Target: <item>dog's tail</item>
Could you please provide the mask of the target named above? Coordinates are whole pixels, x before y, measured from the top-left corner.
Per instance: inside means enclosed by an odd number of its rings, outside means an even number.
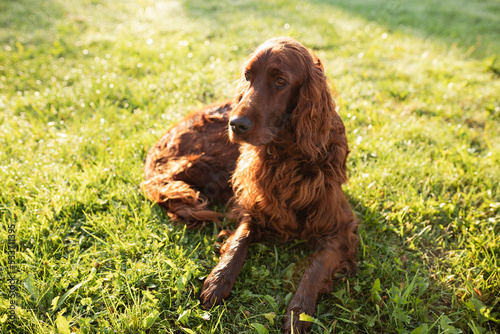
[[[214,221],[219,225],[222,215],[212,210],[208,207],[208,201],[206,197],[194,189],[188,184],[182,181],[173,180],[161,174],[142,182],[141,186],[147,197],[151,200],[157,203],[166,210],[171,219],[177,222],[181,222],[186,224],[188,228],[195,228],[203,226],[206,221]]]

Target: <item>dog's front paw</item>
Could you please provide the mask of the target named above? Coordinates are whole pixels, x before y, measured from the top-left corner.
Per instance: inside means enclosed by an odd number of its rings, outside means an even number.
[[[298,307],[291,307],[289,306],[283,319],[283,333],[288,334],[292,333],[292,326],[293,328],[293,334],[300,334],[309,333],[311,329],[312,324],[311,322],[301,321],[299,320],[300,314],[304,313],[308,314],[302,308]]]
[[[204,283],[200,297],[200,301],[203,308],[210,309],[214,305],[221,304],[223,299],[228,297],[232,288],[234,284],[229,284],[219,276],[215,277],[216,275],[211,274],[207,278]]]

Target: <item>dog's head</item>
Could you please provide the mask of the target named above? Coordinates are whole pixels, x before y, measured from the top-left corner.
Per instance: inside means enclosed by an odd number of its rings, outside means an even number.
[[[336,114],[335,107],[321,62],[314,53],[292,38],[274,38],[259,46],[244,65],[235,98],[235,106],[230,115],[229,132],[231,140],[237,142],[244,142],[257,146],[267,144],[277,139],[281,131],[289,131],[294,133],[297,143],[304,146],[309,150],[317,150],[312,146],[317,146],[326,140]]]

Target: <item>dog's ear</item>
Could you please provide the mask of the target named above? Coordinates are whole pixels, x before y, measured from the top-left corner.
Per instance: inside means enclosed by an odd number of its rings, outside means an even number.
[[[304,62],[306,65],[304,69],[305,79],[299,91],[298,101],[296,107],[292,112],[291,123],[296,135],[297,144],[304,155],[314,161],[321,156],[327,157],[336,168],[339,181],[343,183],[347,181],[346,166],[346,159],[349,151],[345,132],[345,128],[336,110],[336,104],[327,81],[323,65],[320,60],[313,52],[309,51],[310,55],[308,62]]]
[[[329,87],[326,78],[322,64],[316,56],[312,54],[304,65],[303,71],[305,79],[300,89],[297,104],[295,109],[292,113],[291,122],[296,135],[296,139],[299,147],[305,155],[314,159],[320,154],[324,154],[333,125],[336,114],[334,101]]]

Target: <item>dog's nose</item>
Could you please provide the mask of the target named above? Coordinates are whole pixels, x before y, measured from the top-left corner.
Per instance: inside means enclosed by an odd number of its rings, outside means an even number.
[[[252,121],[245,117],[242,117],[236,116],[232,118],[231,117],[229,124],[231,128],[232,131],[238,135],[241,135],[249,131],[253,124]]]

